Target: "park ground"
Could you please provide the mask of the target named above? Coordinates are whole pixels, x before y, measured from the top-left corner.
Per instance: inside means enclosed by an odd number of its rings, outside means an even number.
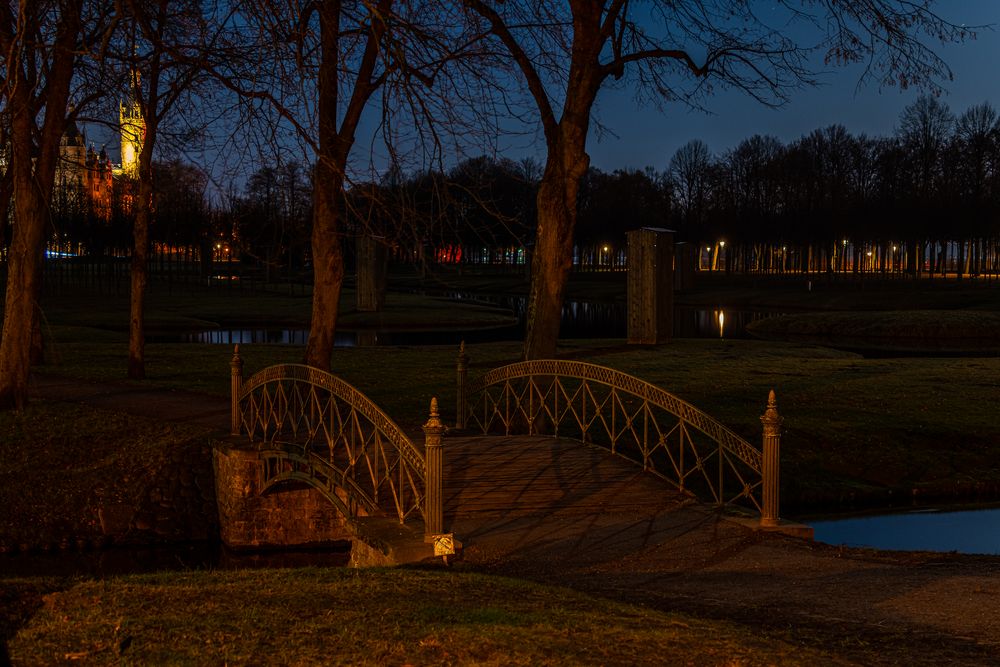
[[[944,624],[918,616],[891,628],[856,610],[872,602],[846,583],[880,589],[892,581],[916,603],[972,620],[996,604],[997,558],[880,553],[745,536],[719,561],[743,564],[723,575],[704,562],[671,593],[642,583],[634,564],[596,575],[536,565],[512,569],[475,557],[455,568],[360,572],[318,570],[136,575],[103,580],[62,576],[4,578],[2,633],[15,655],[40,664],[50,657],[149,662],[198,662],[187,653],[155,653],[173,645],[200,645],[212,661],[256,662],[290,641],[303,662],[323,662],[315,637],[335,636],[339,661],[364,654],[373,663],[655,663],[667,654],[689,664],[980,663],[996,658],[996,628],[985,621]],[[679,340],[653,348],[632,348],[619,341],[565,341],[559,355],[608,365],[651,381],[704,409],[746,437],[756,440],[767,391],[775,388],[785,424],[782,457],[783,507],[794,514],[937,501],[988,501],[1000,498],[998,355],[874,358],[814,345],[760,340]],[[199,457],[208,428],[82,404],[39,400],[21,415],[0,415],[2,467],[0,545],[9,552],[100,546],[108,541],[95,514],[102,505],[127,506],[149,498],[148,480],[175,464],[178,450]],[[1000,307],[1000,288],[981,282],[819,282],[810,290],[799,280],[739,279],[705,281],[695,293],[679,297],[700,304],[800,312],[870,312],[887,329],[986,327]],[[446,346],[337,349],[334,371],[361,388],[409,430],[423,422],[431,394],[454,406],[454,348]],[[86,298],[64,293],[47,302],[49,360],[39,373],[88,381],[120,382],[125,370],[124,297]],[[155,299],[150,324],[160,332],[278,322],[291,326],[307,321],[308,299],[259,293],[242,297],[196,291]],[[228,391],[230,350],[210,345],[151,343],[147,385],[223,398]],[[437,299],[393,292],[384,315],[345,314],[346,326],[406,327],[430,321],[451,329],[503,323],[505,315],[479,305],[464,310]],[[840,601],[818,606],[824,587],[790,576],[781,581],[814,593],[786,590],[770,598],[741,595],[765,553],[773,578],[784,558],[791,568],[815,562],[876,575],[854,580],[831,570],[829,580],[845,582]],[[437,276],[433,287],[463,286],[472,293],[517,292],[520,280],[504,276]],[[517,343],[469,345],[473,374],[518,359]],[[299,361],[297,347],[251,345],[240,349],[250,372],[273,363]],[[622,299],[621,276],[592,275],[574,281],[572,296]],[[959,576],[964,588],[941,589],[950,576]],[[348,630],[375,625],[376,633]]]

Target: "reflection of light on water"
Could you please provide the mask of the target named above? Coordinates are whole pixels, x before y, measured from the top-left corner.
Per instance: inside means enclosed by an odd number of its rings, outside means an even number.
[[[715,318],[717,322],[719,331],[719,337],[724,338],[725,316],[724,310],[716,310],[714,312]]]

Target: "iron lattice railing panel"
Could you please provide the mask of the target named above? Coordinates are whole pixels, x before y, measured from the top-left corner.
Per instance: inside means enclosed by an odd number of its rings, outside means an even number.
[[[395,516],[402,522],[415,513],[424,514],[425,470],[423,454],[394,422],[364,394],[332,374],[307,366],[290,364],[268,367],[250,378],[240,387],[237,406],[240,432],[264,453],[266,486],[289,480],[303,481],[317,488],[350,517],[375,514]]]
[[[600,446],[639,465],[688,492],[720,504],[742,502],[760,511],[762,499],[762,455],[760,450],[693,405],[639,378],[606,367],[574,361],[540,360],[514,364],[489,371],[468,385],[469,427],[488,433],[524,433],[565,437]]]

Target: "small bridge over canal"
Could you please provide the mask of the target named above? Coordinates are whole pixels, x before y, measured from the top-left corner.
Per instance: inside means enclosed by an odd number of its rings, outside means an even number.
[[[434,399],[421,438],[413,439],[362,392],[333,375],[304,365],[274,365],[245,380],[238,346],[232,361],[231,439],[215,451],[216,482],[223,541],[234,547],[284,546],[339,539],[351,539],[357,564],[401,563],[450,554],[492,527],[525,517],[548,519],[556,531],[558,522],[698,501],[716,506],[739,505],[764,529],[778,529],[778,455],[781,423],[772,391],[764,413],[762,446],[758,448],[689,403],[656,386],[610,368],[575,361],[545,360],[511,364],[470,379],[464,345],[458,356],[455,426],[445,427]]]

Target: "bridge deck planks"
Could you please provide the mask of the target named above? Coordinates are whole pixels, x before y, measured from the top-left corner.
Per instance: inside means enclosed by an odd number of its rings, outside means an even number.
[[[457,437],[444,439],[444,514],[450,520],[491,515],[515,516],[630,511],[642,507],[674,505],[682,496],[670,484],[641,470],[636,464],[612,455],[605,450],[577,442],[549,437],[511,436],[507,437]]]

